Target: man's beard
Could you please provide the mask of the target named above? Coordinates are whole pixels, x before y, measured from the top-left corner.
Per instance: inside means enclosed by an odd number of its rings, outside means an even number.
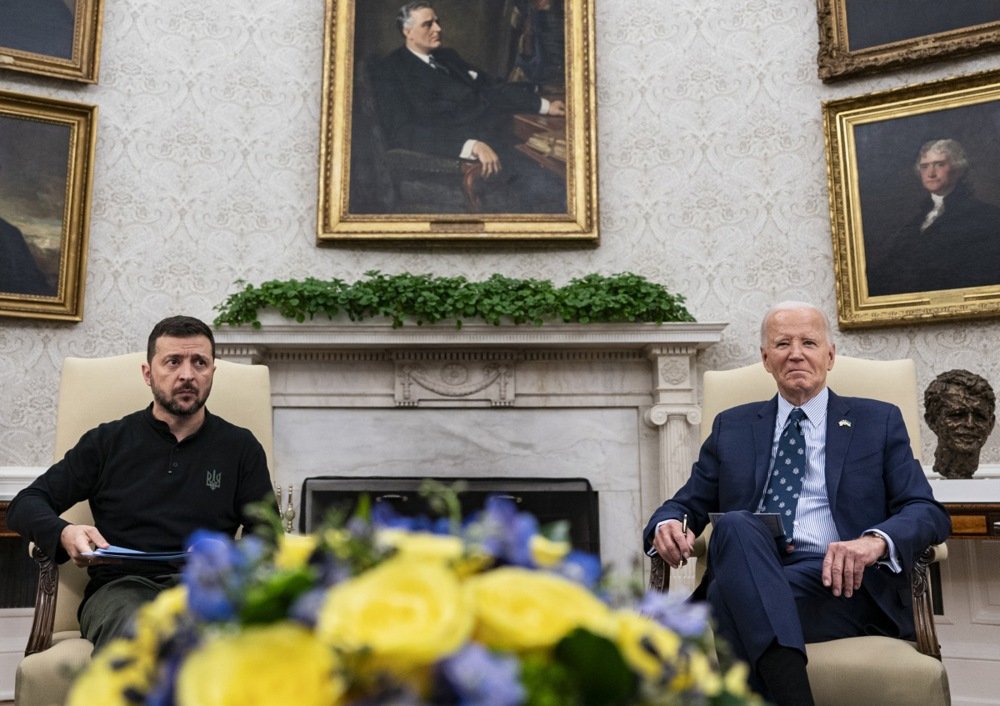
[[[177,390],[178,393],[183,392],[192,392],[195,396],[195,401],[188,407],[183,407],[175,399],[168,397],[160,387],[153,385],[152,388],[154,400],[166,411],[172,415],[178,417],[184,417],[193,415],[199,411],[205,404],[207,396],[203,397],[199,396],[197,390],[192,387],[183,387]]]

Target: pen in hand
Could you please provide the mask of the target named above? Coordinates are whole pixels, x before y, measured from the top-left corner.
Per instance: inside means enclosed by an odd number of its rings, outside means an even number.
[[[685,512],[682,519],[681,526],[682,532],[684,536],[685,542],[687,541],[688,521],[688,516]],[[685,566],[687,562],[687,557],[682,554],[681,562],[681,566]]]

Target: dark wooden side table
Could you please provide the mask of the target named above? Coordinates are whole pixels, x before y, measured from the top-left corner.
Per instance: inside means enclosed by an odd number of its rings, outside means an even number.
[[[975,503],[955,502],[945,502],[944,504],[951,517],[952,523],[952,538],[964,538],[979,539],[1000,538],[1000,502]]]

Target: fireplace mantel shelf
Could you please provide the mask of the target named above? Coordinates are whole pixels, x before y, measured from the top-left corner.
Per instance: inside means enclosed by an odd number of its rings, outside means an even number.
[[[582,324],[548,323],[538,327],[530,324],[497,326],[483,323],[464,323],[460,330],[453,322],[419,325],[408,323],[394,330],[388,321],[368,320],[358,322],[315,320],[300,323],[277,317],[262,316],[260,330],[249,326],[222,328],[215,334],[222,357],[240,357],[252,350],[271,353],[288,350],[337,349],[401,349],[431,347],[454,348],[515,348],[641,350],[650,346],[675,345],[691,346],[699,350],[718,342],[727,323],[690,323]]]

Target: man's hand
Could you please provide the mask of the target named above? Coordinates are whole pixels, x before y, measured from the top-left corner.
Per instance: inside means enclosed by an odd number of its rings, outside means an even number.
[[[86,552],[91,552],[95,547],[106,548],[110,545],[103,537],[96,527],[85,525],[70,524],[63,528],[60,537],[60,542],[69,555],[70,559],[78,566],[83,567],[97,563],[102,563],[99,558],[81,556]]]
[[[566,114],[565,103],[561,100],[551,100],[549,106],[547,115],[556,116],[565,116]]]
[[[665,522],[659,526],[655,532],[652,543],[657,552],[671,568],[676,569],[686,564],[692,553],[695,536],[690,530],[684,532],[680,521],[672,519]]]
[[[501,162],[496,152],[488,145],[481,141],[476,141],[472,149],[472,155],[482,164],[482,177],[488,178],[500,172],[502,168]]]
[[[830,588],[834,596],[844,596],[850,598],[857,589],[861,587],[865,568],[876,563],[887,552],[887,542],[880,537],[873,535],[865,535],[855,540],[830,543],[823,563],[822,576],[823,585]]]

